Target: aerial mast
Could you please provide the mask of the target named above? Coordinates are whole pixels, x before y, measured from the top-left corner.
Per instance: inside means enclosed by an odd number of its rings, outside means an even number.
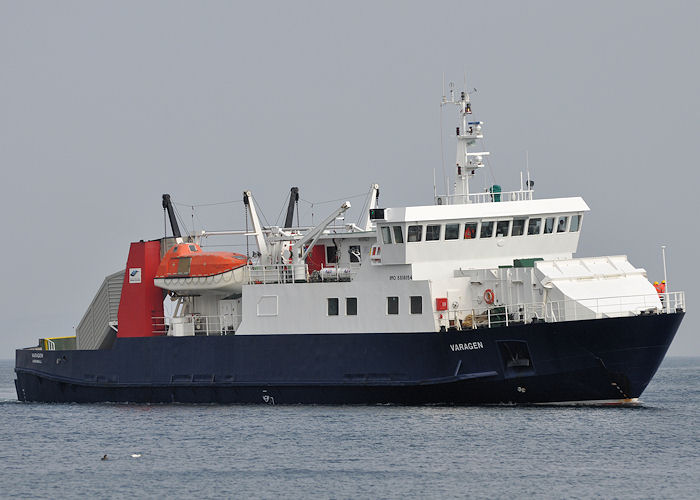
[[[457,146],[455,179],[453,196],[448,197],[450,204],[469,203],[469,179],[474,176],[477,170],[484,167],[483,157],[489,155],[489,152],[470,152],[468,148],[474,144],[478,139],[483,139],[482,129],[483,121],[470,121],[470,116],[472,112],[469,92],[461,91],[458,98],[455,94],[453,82],[450,82],[450,98],[443,97],[441,105],[453,104],[457,107],[459,118],[456,130]],[[472,93],[477,91],[473,89]]]

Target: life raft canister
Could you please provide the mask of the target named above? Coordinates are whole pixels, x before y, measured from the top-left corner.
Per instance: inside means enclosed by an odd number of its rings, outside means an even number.
[[[490,305],[494,303],[495,297],[494,292],[490,289],[488,289],[484,292],[483,297],[485,302]]]

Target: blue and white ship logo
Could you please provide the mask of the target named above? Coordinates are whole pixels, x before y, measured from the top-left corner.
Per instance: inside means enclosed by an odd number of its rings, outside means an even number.
[[[141,268],[130,268],[129,271],[129,283],[141,283]]]

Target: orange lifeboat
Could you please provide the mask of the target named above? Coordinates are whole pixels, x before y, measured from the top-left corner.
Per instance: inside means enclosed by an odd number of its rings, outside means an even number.
[[[181,294],[228,293],[240,292],[243,284],[246,279],[246,267],[249,261],[245,255],[228,252],[204,252],[199,245],[192,243],[181,243],[170,248],[159,264],[154,281],[155,286]]]

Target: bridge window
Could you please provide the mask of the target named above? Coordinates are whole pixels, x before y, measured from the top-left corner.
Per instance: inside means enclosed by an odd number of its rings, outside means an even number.
[[[444,239],[447,240],[455,240],[459,238],[459,224],[446,224],[445,229],[445,234]]]
[[[576,216],[572,216],[570,226],[570,232],[576,232],[579,230],[580,226],[581,219],[581,215],[574,215]]]
[[[381,227],[382,237],[384,244],[391,244],[392,242],[391,235],[391,231],[389,227],[387,226],[383,226]]]
[[[424,227],[420,225],[408,226],[408,242],[420,242],[422,238],[422,227]]]
[[[511,221],[509,220],[505,220],[507,221],[499,221],[497,222],[496,231],[496,236],[499,237],[508,237]]]
[[[493,236],[494,225],[494,221],[490,221],[486,222],[482,222],[481,224],[481,228],[480,237],[483,238],[489,238]]]
[[[346,315],[357,315],[357,298],[355,297],[347,297],[346,300]]]
[[[339,313],[339,302],[338,298],[327,298],[327,312],[328,316],[337,316]]]
[[[476,238],[477,232],[477,227],[478,223],[472,222],[470,222],[465,224],[464,235],[464,239],[472,239]]]
[[[554,227],[554,222],[555,218],[554,217],[550,217],[545,219],[544,232],[544,234],[549,234],[553,233]]]
[[[510,234],[513,236],[519,236],[524,234],[524,231],[526,219],[523,218],[513,219],[512,233]]]
[[[564,216],[560,217],[559,218],[558,224],[557,228],[557,233],[565,232],[567,228],[568,222],[568,217]]]
[[[439,240],[440,238],[440,232],[441,226],[439,225],[427,225],[426,228],[426,241],[432,241]]]
[[[411,296],[410,299],[410,313],[413,314],[422,314],[422,301],[423,297],[421,296]]]
[[[528,227],[528,235],[539,235],[541,230],[541,218],[533,218],[529,220]]]
[[[393,226],[394,234],[394,239],[395,243],[402,243],[405,241],[403,240],[402,227],[400,226]]]
[[[387,297],[387,314],[392,315],[398,315],[399,313],[399,298],[395,296],[391,297]]]

